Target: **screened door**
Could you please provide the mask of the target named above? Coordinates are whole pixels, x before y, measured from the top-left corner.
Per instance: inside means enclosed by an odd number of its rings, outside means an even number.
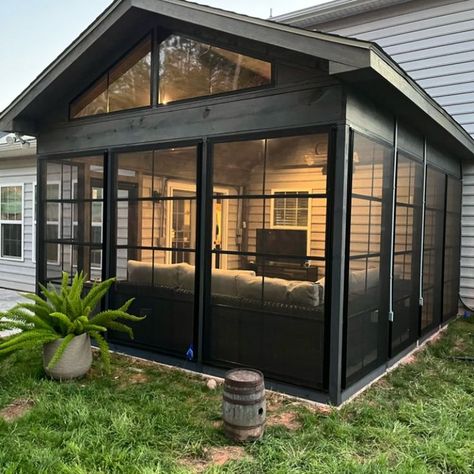
[[[462,182],[448,175],[447,182],[445,233],[443,291],[443,322],[456,315],[458,311],[458,300],[460,280],[461,229]]]
[[[446,177],[444,173],[428,165],[426,180],[426,197],[423,256],[423,305],[421,317],[421,335],[425,334],[441,323],[442,315],[443,285],[443,263],[445,228],[445,211]]]
[[[116,243],[114,262],[118,281],[113,293],[115,306],[132,297],[136,298],[130,311],[147,318],[134,326],[135,338],[133,344],[183,357],[193,345],[195,312],[194,297],[196,238],[196,187],[197,147],[178,147],[117,154],[115,213]],[[114,333],[116,340],[129,343],[129,339]]]
[[[346,314],[345,323],[346,341],[345,364],[345,383],[347,387],[386,361],[388,353],[388,314],[390,251],[390,232],[391,226],[393,149],[390,144],[383,143],[355,132],[353,139],[352,173],[350,209],[350,234],[346,281]]]
[[[420,281],[420,270],[423,200],[423,164],[420,160],[399,152],[397,164],[395,215],[395,223],[393,271],[393,305],[394,317],[390,330],[391,340],[390,357],[394,356],[414,342],[418,336]]]
[[[258,368],[271,378],[317,388],[324,387],[326,308],[325,294],[328,137],[326,133],[225,142],[213,144],[212,195],[212,232],[208,232],[210,255],[208,260],[212,263],[210,300],[205,312],[204,329],[204,357],[207,362],[225,367],[248,366]]]

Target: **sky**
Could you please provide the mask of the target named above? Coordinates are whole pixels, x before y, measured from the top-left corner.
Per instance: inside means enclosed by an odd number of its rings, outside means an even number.
[[[10,7],[2,9],[2,18],[0,25],[0,111],[9,105],[11,101],[25,89],[112,1],[110,0],[24,0],[11,3]],[[200,0],[196,2],[258,17],[266,18],[270,16],[270,8],[274,16],[292,11],[327,2],[328,0]],[[7,0],[0,0],[3,4]]]

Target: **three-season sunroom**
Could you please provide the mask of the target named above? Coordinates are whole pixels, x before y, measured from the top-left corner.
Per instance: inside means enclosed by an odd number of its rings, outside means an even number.
[[[135,326],[133,342],[114,333],[109,336],[116,349],[218,375],[229,367],[248,366],[263,370],[268,386],[311,399],[339,404],[376,377],[458,313],[462,161],[472,159],[474,148],[471,138],[379,48],[370,43],[302,30],[178,0],[116,1],[0,116],[0,129],[34,135],[38,138],[37,223],[37,281],[56,284],[64,271],[86,273],[90,281],[116,277],[116,283],[105,304],[113,308],[134,296],[131,312],[148,317]]]

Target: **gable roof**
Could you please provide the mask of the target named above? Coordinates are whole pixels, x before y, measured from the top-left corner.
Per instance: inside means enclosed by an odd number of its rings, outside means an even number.
[[[435,126],[440,127],[460,144],[465,153],[474,155],[474,142],[466,131],[398,66],[383,50],[374,43],[344,37],[332,34],[310,31],[270,21],[247,16],[182,0],[116,0],[0,114],[0,130],[21,132],[34,135],[36,131],[35,116],[44,104],[54,99],[55,86],[75,64],[79,60],[84,58],[97,41],[128,15],[137,12],[153,13],[174,20],[183,21],[190,24],[220,31],[239,37],[284,49],[327,60],[329,65],[329,74],[337,76],[352,82],[360,82],[377,79],[387,84],[421,110]]]

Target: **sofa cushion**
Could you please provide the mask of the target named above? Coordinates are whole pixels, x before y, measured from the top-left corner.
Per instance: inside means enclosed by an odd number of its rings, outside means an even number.
[[[236,277],[237,291],[237,296],[248,299],[257,300],[262,300],[262,277],[243,274]],[[289,281],[277,278],[265,278],[263,300],[280,303],[287,303],[288,282]]]
[[[180,263],[182,264],[177,264],[178,268],[179,287],[185,290],[191,291],[193,292],[195,288],[195,266],[185,263]]]
[[[248,270],[234,270],[216,269],[212,269],[212,288],[211,290],[213,295],[218,294],[230,296],[238,296],[237,289],[237,284],[236,280],[238,275],[244,275],[252,277],[255,277],[255,272]]]
[[[365,270],[351,271],[349,275],[349,293],[352,295],[365,295],[367,291],[378,286],[379,282],[379,274],[380,270],[379,267],[368,268],[367,273]]]
[[[150,286],[152,283],[152,276],[151,271],[152,267],[150,262],[144,262],[133,260],[129,260],[127,264],[128,276],[128,282],[138,285],[143,285]]]
[[[153,284],[159,286],[163,286],[171,288],[178,288],[180,285],[180,274],[186,271],[187,267],[191,265],[184,264],[155,264],[154,267]],[[131,284],[152,285],[152,280],[151,274],[152,268],[152,263],[132,260],[128,260],[128,279]]]
[[[288,284],[288,297],[289,303],[297,305],[304,306],[314,307],[320,305],[319,290],[319,284],[307,281],[289,281]]]

